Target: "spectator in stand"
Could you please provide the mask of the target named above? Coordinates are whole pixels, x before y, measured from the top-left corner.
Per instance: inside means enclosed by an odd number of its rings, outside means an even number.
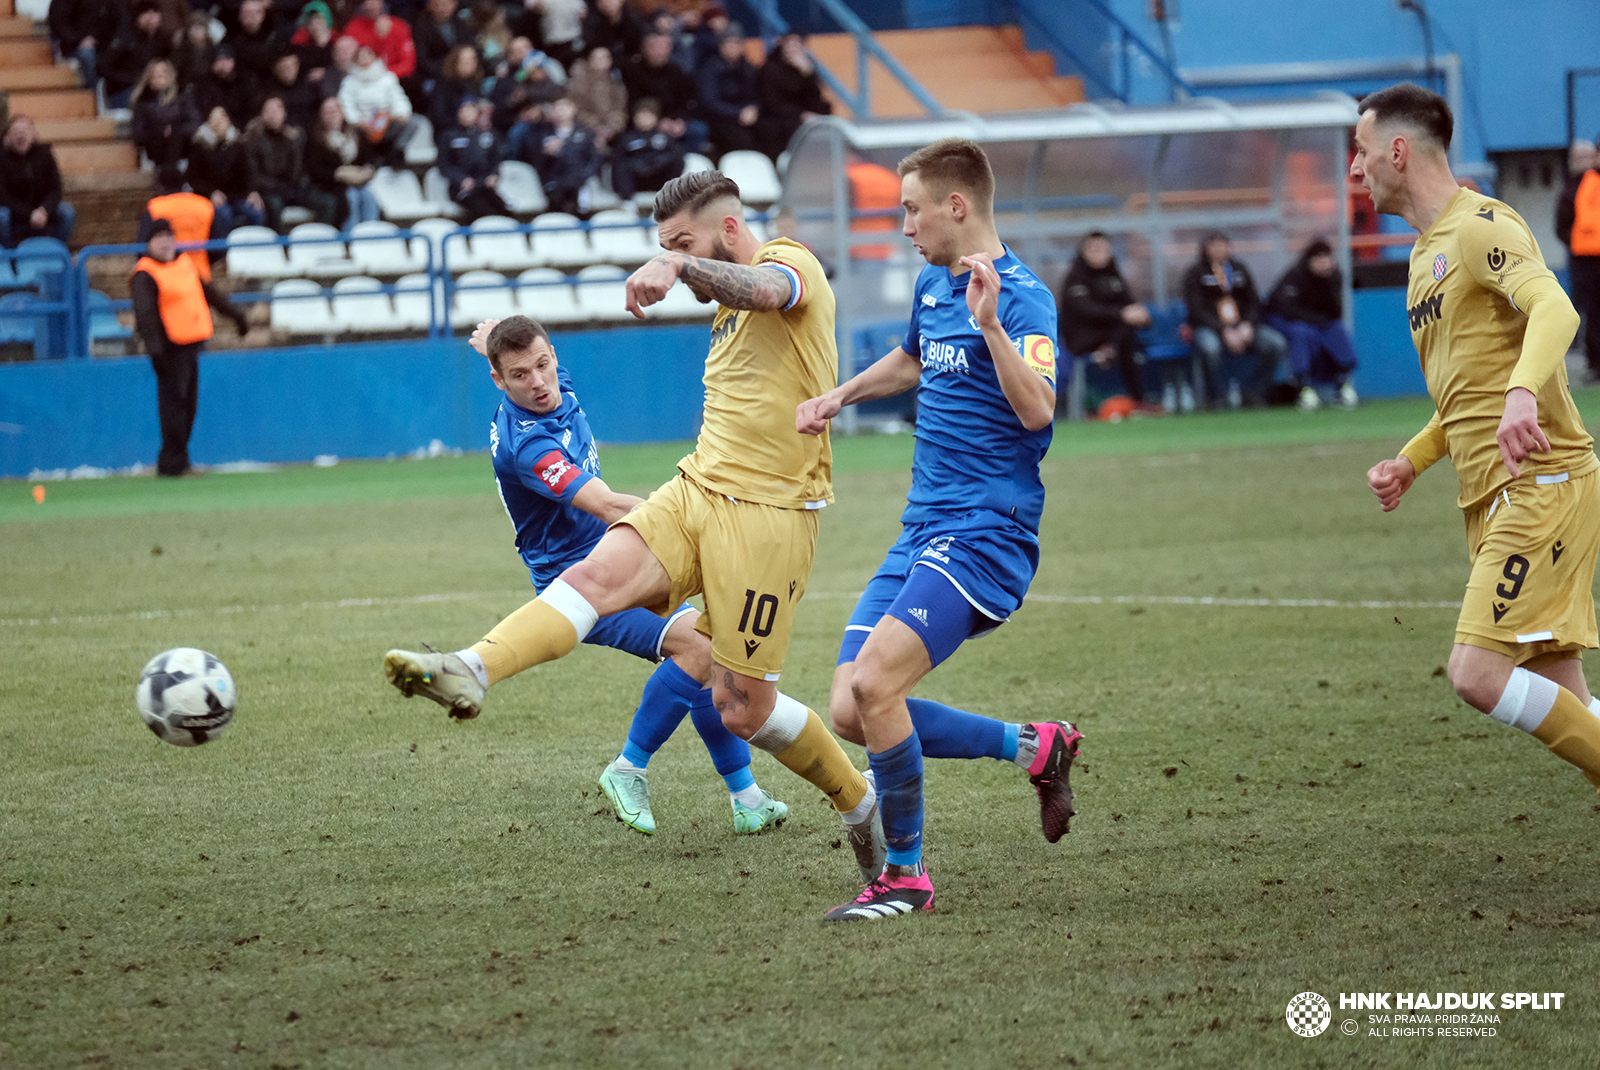
[[[592,132],[596,145],[603,151],[608,149],[612,139],[626,127],[628,121],[627,90],[613,64],[611,51],[603,46],[591,50],[573,67],[566,92],[575,104],[577,122]]]
[[[615,193],[626,201],[637,193],[658,191],[670,180],[682,174],[687,150],[682,138],[676,137],[665,131],[660,124],[659,105],[647,97],[634,109],[632,125],[616,139],[612,160],[612,182]]]
[[[579,195],[588,180],[599,173],[601,158],[591,132],[576,121],[576,107],[569,98],[560,98],[546,107],[548,121],[534,127],[529,145],[533,150],[527,159],[538,171],[550,210],[582,215],[588,208]]]
[[[652,34],[644,40],[641,55],[621,65],[623,81],[628,90],[630,114],[645,98],[655,101],[660,109],[660,126],[664,131],[683,140],[689,151],[701,151],[705,145],[707,130],[706,124],[693,117],[696,105],[696,88],[694,79],[672,61],[672,40],[665,35]]]
[[[97,51],[110,44],[118,27],[118,7],[100,0],[51,0],[47,14],[50,37],[60,57],[76,62],[79,77],[85,87],[93,87],[97,79]]]
[[[452,200],[463,208],[466,224],[488,215],[509,215],[509,210],[497,192],[499,165],[502,157],[500,139],[483,120],[476,101],[463,101],[458,110],[456,124],[450,129],[437,162],[441,173],[448,181]]]
[[[734,150],[750,150],[758,148],[757,127],[761,114],[756,84],[756,69],[745,56],[743,31],[735,24],[730,24],[722,36],[717,54],[706,61],[700,69],[697,81],[699,107],[707,122],[712,146],[717,157]]]
[[[429,96],[432,107],[430,117],[434,130],[436,144],[442,149],[446,137],[456,124],[461,103],[466,100],[479,101],[483,94],[485,80],[479,64],[478,54],[470,43],[464,43],[451,49],[444,62],[441,75]]]
[[[230,46],[225,44],[218,47],[207,76],[198,81],[192,90],[197,112],[208,117],[213,109],[220,107],[226,111],[233,125],[242,125],[250,120],[257,89],[251,80],[238,66]]]
[[[397,79],[410,79],[416,70],[415,46],[409,25],[404,20],[389,14],[384,0],[362,0],[357,12],[342,32],[355,38],[359,44],[370,47],[389,73]]]
[[[804,122],[832,111],[831,105],[824,97],[815,62],[809,54],[804,36],[791,31],[778,39],[777,46],[757,73],[757,90],[761,121],[760,130],[763,151],[775,160],[786,149],[791,138]]]
[[[537,52],[528,38],[518,37],[513,39],[495,72],[495,79],[489,95],[493,127],[506,139],[505,152],[508,157],[521,158],[520,143],[512,141],[511,134],[521,123],[526,112],[534,111],[533,122],[543,121],[544,116],[540,107],[564,95],[565,87],[552,76],[551,68],[559,69],[559,65],[542,52]]]
[[[328,96],[326,78],[333,65],[333,17],[330,7],[322,0],[310,0],[303,9],[298,20],[298,27],[289,40],[289,46],[298,57],[301,71],[306,81],[312,85],[321,96]]]
[[[726,9],[718,2],[706,6],[696,18],[692,11],[685,12],[683,18],[685,32],[688,37],[689,64],[686,68],[691,75],[696,75],[719,51],[721,37],[732,23]]]
[[[504,9],[497,0],[477,0],[471,11],[472,40],[486,65],[494,65],[504,55],[513,36]]]
[[[275,34],[269,21],[266,0],[243,0],[238,9],[238,25],[225,36],[223,44],[231,48],[241,74],[258,85],[265,84],[271,76],[273,64],[283,50],[283,43]]]
[[[355,39],[344,34],[334,39],[331,50],[332,62],[322,78],[321,89],[325,96],[338,96],[346,78],[354,68],[354,60],[360,46]]]
[[[1184,277],[1184,296],[1195,349],[1202,356],[1209,382],[1208,395],[1213,408],[1219,406],[1224,395],[1230,408],[1242,403],[1255,407],[1263,405],[1288,343],[1277,330],[1260,324],[1261,302],[1248,267],[1233,257],[1230,238],[1216,230],[1200,241],[1198,258]],[[1249,365],[1243,387],[1224,376],[1224,357],[1241,358]]]
[[[263,225],[266,221],[266,206],[262,196],[252,186],[246,147],[227,110],[219,105],[210,110],[206,123],[196,131],[189,148],[189,165],[186,177],[194,192],[208,198],[214,206],[217,235],[223,238],[238,225]]]
[[[404,167],[404,149],[413,129],[411,105],[396,76],[386,69],[369,45],[361,45],[357,50],[354,68],[343,80],[338,96],[348,122],[360,127],[368,138],[377,144],[376,162],[382,165]]]
[[[147,242],[157,220],[165,220],[171,227],[178,243],[201,243],[226,236],[226,230],[219,230],[216,207],[208,197],[185,189],[185,175],[175,166],[166,166],[159,171],[157,185],[160,193],[148,202],[140,217],[136,241]],[[204,249],[196,248],[185,251],[182,255],[192,260],[201,278],[210,282],[215,257]]]
[[[523,0],[523,9],[512,21],[511,28],[514,36],[526,36],[534,45],[535,49],[548,54],[566,70],[578,56],[583,44],[583,23],[586,11],[584,0]]]
[[[312,188],[339,201],[339,221],[346,231],[356,223],[381,219],[378,203],[369,185],[376,171],[373,161],[373,144],[358,127],[348,123],[338,100],[330,97],[322,100],[317,122],[308,136],[305,152],[305,169]]]
[[[1571,301],[1583,318],[1582,338],[1586,361],[1588,383],[1600,382],[1600,157],[1593,142],[1578,140],[1569,148],[1569,175],[1558,202],[1556,224],[1557,235],[1568,248]]]
[[[157,464],[158,476],[176,477],[192,472],[187,449],[197,409],[198,391],[198,356],[204,344],[215,332],[208,304],[232,319],[240,335],[247,333],[249,321],[223,294],[202,278],[191,259],[178,256],[172,226],[163,218],[151,225],[146,254],[137,261],[130,285],[136,326],[145,343],[156,376],[158,408],[162,442]]]
[[[413,36],[416,55],[416,71],[414,76],[422,95],[430,100],[436,82],[444,76],[448,56],[457,46],[471,43],[471,23],[467,15],[459,10],[457,0],[427,0],[425,11],[413,26]]]
[[[1123,381],[1125,393],[1138,406],[1145,405],[1142,359],[1137,331],[1152,324],[1152,316],[1147,308],[1134,300],[1114,258],[1111,240],[1104,232],[1094,231],[1081,240],[1076,256],[1065,278],[1059,301],[1059,325],[1062,349],[1077,358],[1088,357],[1103,369],[1115,364]],[[1065,400],[1064,390],[1057,401]]]
[[[1343,280],[1329,241],[1318,237],[1307,245],[1297,262],[1286,271],[1269,296],[1266,322],[1286,338],[1289,363],[1298,391],[1297,404],[1305,411],[1315,410],[1323,404],[1319,385],[1337,393],[1340,402],[1346,408],[1355,408],[1359,399],[1349,377],[1358,364],[1352,341],[1343,324]]]
[[[328,210],[327,199],[313,197],[304,173],[304,150],[305,136],[303,130],[287,123],[287,113],[282,99],[274,95],[263,100],[260,115],[247,126],[245,136],[250,188],[259,193],[264,203],[267,224],[282,233],[286,232],[282,220],[283,209],[290,206],[306,207],[316,215],[318,206],[324,209],[322,221],[332,223],[335,212]]]
[[[173,66],[168,60],[158,59],[151,61],[131,96],[133,111],[131,130],[132,141],[159,169],[173,165],[185,156],[190,139],[200,124],[200,118],[188,93],[180,92]]]
[[[134,88],[152,61],[167,58],[171,50],[171,37],[161,32],[162,22],[161,10],[156,0],[137,0],[132,9],[133,18],[119,28],[109,47],[98,55],[97,66],[100,77],[105,81],[106,106],[117,109],[128,108]]]
[[[621,59],[632,58],[640,53],[646,26],[641,17],[622,0],[593,0],[583,23],[582,34],[584,52],[600,47],[608,48],[614,57]]]
[[[204,13],[192,13],[177,37],[172,53],[171,59],[179,88],[187,93],[208,75],[217,50],[210,36],[210,19]]]
[[[62,188],[60,172],[51,146],[38,141],[36,126],[30,117],[19,114],[10,117],[0,149],[0,245],[11,249],[29,237],[48,236],[67,242],[76,221],[73,206],[61,200]]]
[[[302,76],[299,57],[294,51],[285,51],[273,64],[272,73],[258,95],[258,103],[269,95],[281,98],[287,111],[289,124],[306,131],[314,121],[321,97],[318,87]]]

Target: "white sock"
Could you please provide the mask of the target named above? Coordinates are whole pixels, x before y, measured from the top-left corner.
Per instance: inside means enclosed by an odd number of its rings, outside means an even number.
[[[1514,668],[1499,702],[1488,715],[1501,722],[1531,734],[1536,730],[1553,707],[1559,695],[1560,687],[1555,682],[1523,668]]]
[[[1019,727],[1017,751],[1012,761],[1025,770],[1029,769],[1037,758],[1040,741],[1039,731],[1031,724],[1024,724]]]
[[[868,790],[856,807],[850,812],[841,814],[843,821],[848,825],[857,825],[869,819],[877,800],[875,788],[875,777],[873,772],[870,768],[863,773],[867,783]]]
[[[746,742],[771,754],[777,754],[793,744],[808,723],[808,708],[793,698],[779,692],[776,697],[774,708],[764,724]]]
[[[1592,696],[1589,706],[1590,711],[1598,717],[1600,717],[1600,697]]]
[[[455,652],[457,657],[461,659],[472,673],[481,687],[487,690],[490,686],[486,667],[480,655],[469,648]]]
[[[730,798],[750,808],[755,808],[762,803],[764,794],[757,784],[753,783],[749,787],[730,793]]]
[[[617,772],[626,773],[632,773],[647,774],[647,770],[636,766],[627,759],[619,754],[619,755],[612,765]]]
[[[537,597],[565,617],[574,627],[578,642],[582,642],[598,621],[598,613],[583,595],[559,578],[554,581]]]

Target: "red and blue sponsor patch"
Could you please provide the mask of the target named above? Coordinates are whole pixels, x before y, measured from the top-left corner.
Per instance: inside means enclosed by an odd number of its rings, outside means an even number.
[[[534,464],[534,472],[556,497],[562,495],[575,479],[582,473],[582,469],[559,452],[553,450],[540,457]]]

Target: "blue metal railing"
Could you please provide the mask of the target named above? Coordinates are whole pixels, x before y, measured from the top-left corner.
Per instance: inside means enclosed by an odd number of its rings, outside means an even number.
[[[1195,89],[1172,66],[1165,57],[1148,43],[1101,0],[1000,0],[1002,11],[1015,18],[1025,29],[1047,41],[1052,51],[1068,60],[1099,95],[1113,97],[1126,103],[1130,99],[1132,88],[1131,54],[1140,54],[1166,82],[1172,99],[1195,94]],[[1086,14],[1107,29],[1108,63],[1099,63],[1069,42],[1073,36],[1066,24],[1069,19],[1082,19]]]

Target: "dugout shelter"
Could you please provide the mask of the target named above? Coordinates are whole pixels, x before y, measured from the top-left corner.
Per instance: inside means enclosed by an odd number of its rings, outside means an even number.
[[[899,209],[859,207],[863,164],[893,171],[903,156],[942,137],[961,136],[979,143],[989,156],[996,176],[996,221],[1001,238],[1056,292],[1083,236],[1098,229],[1111,235],[1120,266],[1136,297],[1170,313],[1182,299],[1182,274],[1197,257],[1199,238],[1213,229],[1223,230],[1264,287],[1271,285],[1315,236],[1331,240],[1344,275],[1346,320],[1351,316],[1348,196],[1346,190],[1349,132],[1359,117],[1354,99],[1331,91],[1304,100],[1232,103],[1206,98],[1147,108],[1085,103],[1057,111],[995,116],[956,115],[937,118],[863,123],[828,117],[806,124],[791,142],[781,209],[793,215],[797,238],[813,248],[833,273],[843,379],[900,343],[921,258],[899,232]]]

